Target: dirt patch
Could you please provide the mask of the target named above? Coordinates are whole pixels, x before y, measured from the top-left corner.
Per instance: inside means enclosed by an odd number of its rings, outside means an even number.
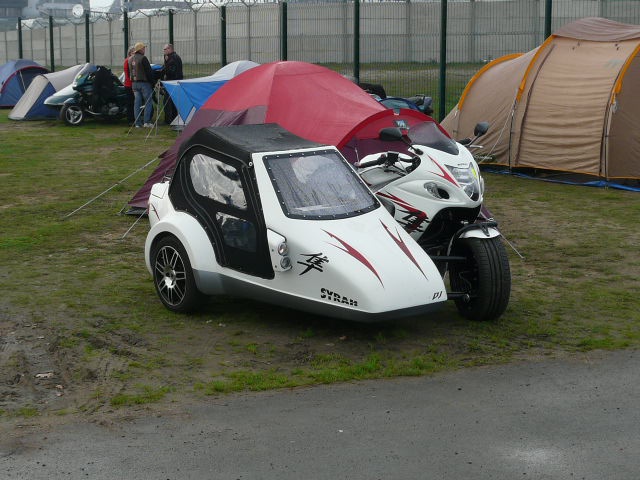
[[[10,319],[5,309],[0,320],[0,387],[0,409],[12,410],[25,415],[29,415],[28,408],[38,405],[47,405],[56,401],[64,395],[64,384],[66,383],[51,351],[50,337],[51,333],[44,325],[39,325],[26,319]]]
[[[327,373],[349,365],[364,365],[380,351],[387,356],[392,352],[427,352],[431,347],[423,340],[425,330],[439,330],[435,321],[427,321],[418,326],[411,322],[377,325],[354,324],[310,316],[251,302],[227,299],[220,303],[214,301],[198,316],[174,316],[143,333],[123,326],[116,329],[97,312],[93,319],[78,319],[66,315],[64,309],[52,310],[44,322],[31,319],[27,314],[15,315],[16,309],[3,308],[0,320],[0,420],[13,425],[45,425],[80,416],[92,422],[108,423],[119,417],[145,412],[179,409],[180,404],[226,393],[216,382],[224,386],[237,377],[248,383],[231,390],[257,390],[276,387],[287,385],[286,380],[300,378],[301,372],[315,372],[318,378],[298,384],[341,381]]]

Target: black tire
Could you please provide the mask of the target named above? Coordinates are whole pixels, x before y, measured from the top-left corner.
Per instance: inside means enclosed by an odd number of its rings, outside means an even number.
[[[204,296],[197,288],[188,256],[183,246],[178,239],[172,236],[168,236],[160,239],[154,247],[151,253],[151,263],[153,270],[154,283],[156,291],[160,299],[167,309],[180,313],[187,313],[196,310],[202,303]]]
[[[83,122],[84,118],[84,114],[83,110],[80,106],[76,105],[64,105],[60,112],[60,119],[64,121],[67,125],[74,126],[78,126]]]
[[[501,316],[504,312],[509,302],[511,287],[511,276],[508,255],[500,237],[484,238],[465,238],[457,240],[452,251],[452,255],[467,257],[467,262],[452,262],[449,267],[449,279],[452,292],[463,292],[468,294],[468,298],[456,298],[455,302],[460,314],[467,319],[479,321],[493,320]]]

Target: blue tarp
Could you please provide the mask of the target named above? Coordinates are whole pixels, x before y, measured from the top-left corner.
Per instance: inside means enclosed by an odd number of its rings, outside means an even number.
[[[592,176],[584,175],[584,181],[580,181],[575,174],[566,174],[556,173],[553,177],[549,176],[542,176],[539,174],[528,174],[523,171],[510,170],[499,167],[485,166],[481,165],[482,171],[490,173],[510,175],[525,178],[546,181],[546,182],[559,183],[571,185],[596,187],[599,188],[612,188],[629,191],[640,192],[640,182],[636,182],[634,186],[633,182],[627,184],[611,180],[601,179],[591,180]],[[572,175],[572,179],[566,178]]]
[[[207,100],[212,95],[229,80],[237,75],[258,65],[257,63],[250,61],[244,60],[231,63],[223,67],[212,75],[198,78],[181,80],[163,81],[162,85],[170,96],[178,112],[179,119],[177,120],[182,124],[187,124],[193,115]]]

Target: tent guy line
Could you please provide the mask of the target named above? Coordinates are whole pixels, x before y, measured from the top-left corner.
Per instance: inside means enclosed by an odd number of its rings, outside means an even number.
[[[145,169],[151,164],[160,158],[157,156],[134,171],[102,192],[71,212],[64,216],[63,220],[68,218],[92,203],[116,187],[120,185],[126,181],[137,173]]]

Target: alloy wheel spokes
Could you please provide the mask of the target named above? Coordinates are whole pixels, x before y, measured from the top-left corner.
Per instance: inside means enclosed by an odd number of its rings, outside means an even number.
[[[186,294],[186,273],[183,261],[178,251],[169,246],[164,246],[158,253],[156,257],[155,269],[156,283],[160,294],[165,301],[172,305],[177,305],[183,300]]]

